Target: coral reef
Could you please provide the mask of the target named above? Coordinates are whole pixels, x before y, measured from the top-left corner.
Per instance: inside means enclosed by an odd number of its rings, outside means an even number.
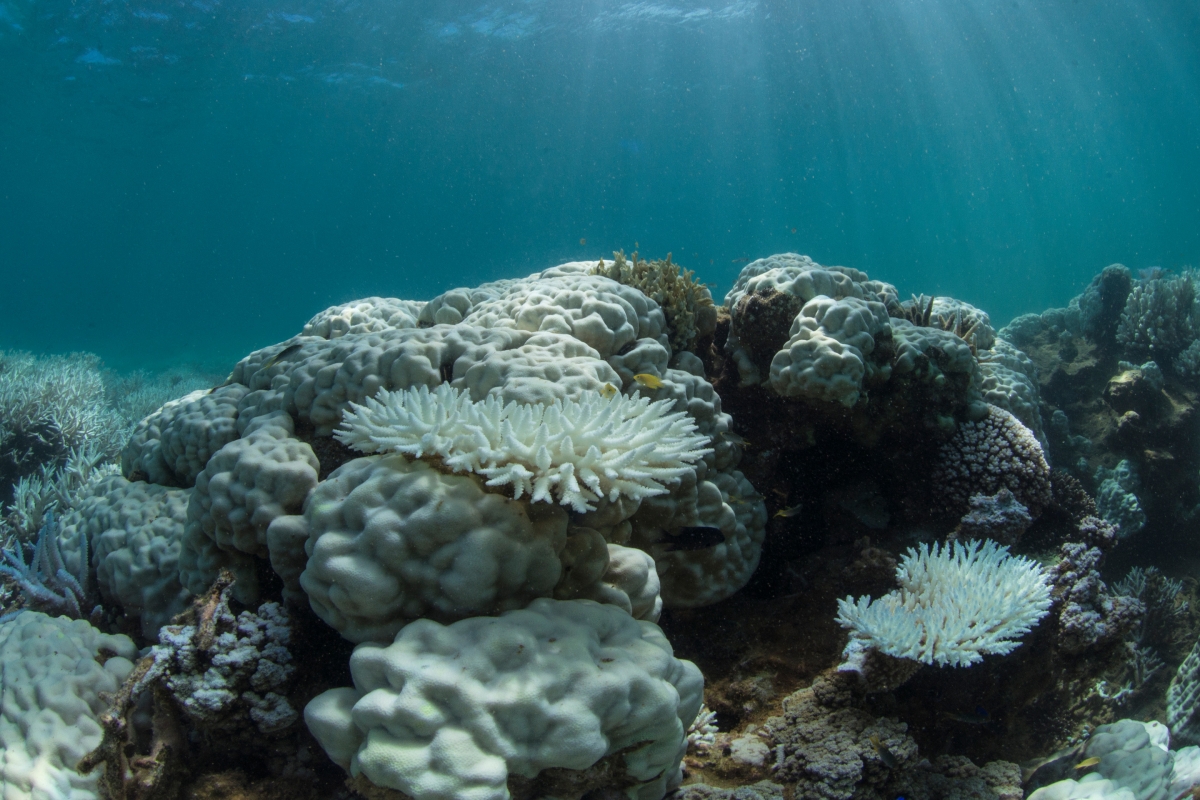
[[[450,290],[426,302],[373,296],[315,314],[297,335],[247,354],[220,385],[192,373],[115,378],[86,356],[56,361],[0,356],[0,394],[36,434],[11,461],[0,604],[0,636],[23,619],[77,644],[79,675],[110,670],[78,724],[92,750],[74,777],[46,768],[49,781],[78,781],[74,800],[179,800],[212,796],[386,798],[694,798],[851,800],[1100,796],[1174,799],[1197,784],[1200,749],[1171,751],[1165,726],[1113,723],[1123,717],[1167,719],[1181,744],[1195,733],[1197,584],[1189,575],[1200,518],[1200,425],[1195,410],[1192,276],[1108,267],[1068,307],[1018,318],[996,334],[985,311],[947,296],[899,301],[895,287],[859,272],[788,252],[746,264],[720,309],[694,277],[668,259],[570,262],[521,278]],[[4,727],[6,753],[49,753],[32,727]],[[32,608],[90,618],[49,620]],[[48,374],[76,382],[56,395]],[[93,420],[69,436],[71,413]],[[1023,775],[1014,763],[1046,754]]]

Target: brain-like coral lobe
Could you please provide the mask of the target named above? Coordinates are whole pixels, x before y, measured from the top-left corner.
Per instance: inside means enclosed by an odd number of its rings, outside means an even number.
[[[143,634],[152,640],[160,627],[185,608],[190,594],[180,583],[178,564],[190,492],[141,482],[131,482],[116,474],[101,479],[87,488],[85,495],[76,500],[76,508],[64,518],[64,538],[72,538],[72,530],[87,537],[100,591],[105,600],[118,604],[128,617],[140,620]]]
[[[402,455],[357,458],[339,468],[311,494],[305,508],[307,566],[299,580],[318,616],[352,641],[387,641],[405,624],[423,616],[451,620],[523,607],[538,596],[550,596],[562,573],[559,556],[567,537],[567,513],[556,506],[515,501],[485,490],[481,479],[472,475],[446,475],[421,462],[410,462]]]
[[[260,556],[267,555],[266,531],[271,522],[281,515],[299,513],[309,492],[317,485],[319,462],[308,444],[292,437],[294,429],[290,416],[281,411],[254,419],[243,437],[227,444],[213,456],[197,478],[188,514],[192,524],[197,525],[222,549]]]
[[[141,421],[122,454],[122,471],[128,479],[143,478],[149,482],[167,486],[190,487],[211,456],[224,445],[237,438],[238,403],[248,392],[245,386],[233,383],[211,390],[199,390],[167,404]]]
[[[355,688],[334,689],[315,698],[304,711],[307,724],[329,756],[356,777],[426,800],[507,800],[511,797],[555,796],[551,768],[579,773],[559,778],[569,780],[578,793],[615,784],[628,786],[627,797],[652,800],[678,784],[687,728],[700,709],[704,680],[694,665],[677,659],[658,626],[637,621],[620,609],[583,600],[559,601],[544,599],[499,617],[479,617],[444,626],[425,619],[409,625],[390,645],[360,644],[350,661]],[[605,758],[613,759],[610,769],[587,772]]]
[[[367,333],[388,330],[418,327],[419,316],[425,302],[401,300],[395,298],[370,297],[331,307],[317,314],[304,327],[301,336],[318,336],[325,339],[333,339],[348,334]]]
[[[98,774],[81,775],[75,768],[84,755],[101,743],[102,730],[97,720],[108,706],[100,694],[115,692],[130,672],[138,650],[125,635],[105,635],[84,621],[50,617],[34,611],[23,611],[0,620],[0,695],[0,780],[6,800],[41,800],[51,798],[86,800],[98,797]]]

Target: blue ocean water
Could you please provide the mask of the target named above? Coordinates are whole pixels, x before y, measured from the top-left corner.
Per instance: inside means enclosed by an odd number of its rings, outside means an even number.
[[[908,292],[950,294],[988,309],[998,324],[1019,313],[1062,304],[1106,263],[1176,268],[1197,262],[1200,245],[1200,6],[1175,0],[857,0],[846,2],[540,0],[504,3],[362,0],[0,0],[0,347],[46,351],[91,350],[119,369],[191,361],[222,371],[252,348],[292,336],[310,315],[334,303],[372,294],[424,299],[453,286],[521,275],[567,260],[608,256],[617,248],[673,257],[724,293],[744,261],[784,250],[806,253],[822,263],[855,266]]]

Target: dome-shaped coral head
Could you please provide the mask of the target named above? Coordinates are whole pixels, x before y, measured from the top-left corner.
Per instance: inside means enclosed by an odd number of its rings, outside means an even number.
[[[352,402],[335,437],[345,445],[366,453],[398,452],[416,458],[434,458],[453,472],[472,472],[486,477],[488,486],[511,486],[516,500],[528,492],[534,501],[557,502],[581,513],[595,509],[598,499],[623,496],[637,500],[665,492],[711,450],[687,413],[671,411],[671,402],[621,395],[606,397],[595,391],[583,392],[578,399],[556,400],[548,405],[524,405],[491,395],[476,403],[468,393],[443,384],[431,391],[426,387],[394,392],[383,389],[363,406]]]
[[[1052,601],[1047,575],[1035,561],[1008,554],[1008,548],[989,540],[968,543],[923,544],[917,549],[909,549],[896,569],[896,577],[901,588],[873,601],[868,597],[839,599],[837,621],[852,632],[852,639],[888,655],[929,664],[967,666],[979,662],[985,654],[1007,654],[1019,646],[1019,639],[1047,614]]]

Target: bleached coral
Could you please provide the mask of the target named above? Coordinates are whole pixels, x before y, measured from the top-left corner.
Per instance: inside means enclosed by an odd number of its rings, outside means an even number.
[[[694,664],[676,658],[663,632],[653,623],[636,621],[621,609],[584,600],[558,601],[544,598],[499,617],[475,617],[444,626],[426,618],[410,624],[390,643],[365,643],[356,648],[349,664],[355,687],[335,688],[315,697],[305,709],[306,724],[329,757],[361,781],[430,800],[508,800],[513,797],[579,797],[596,788],[625,787],[617,796],[656,800],[680,783],[680,762],[687,745],[686,732],[702,705],[703,677]]]
[[[556,401],[548,406],[505,403],[491,395],[481,402],[472,401],[469,394],[443,384],[431,393],[427,387],[399,392],[382,391],[364,405],[352,404],[335,437],[344,444],[365,453],[400,452],[416,458],[435,457],[454,472],[470,472],[485,476],[489,486],[511,486],[516,500],[529,493],[534,501],[558,502],[580,512],[593,510],[600,497],[615,501],[620,495],[637,499],[666,493],[665,485],[676,481],[711,450],[702,446],[706,441],[687,414],[669,411],[670,403],[617,395],[607,399],[596,392],[585,392],[579,400]]]
[[[137,647],[124,635],[105,635],[85,622],[26,610],[0,621],[0,752],[0,782],[5,800],[47,800],[54,798],[85,800],[98,797],[96,775],[82,775],[74,768],[81,758],[101,741],[102,731],[97,721],[107,705],[102,696],[116,691],[133,667],[131,660],[137,657]]]
[[[1048,611],[1051,603],[1049,583],[1042,569],[1028,558],[1013,556],[995,542],[972,542],[965,546],[960,543],[924,545],[908,551],[895,572],[901,588],[873,602],[869,597],[839,600],[837,621],[876,649],[892,656],[911,659],[927,664],[966,666],[979,662],[985,654],[1007,654],[1018,646],[1018,638],[1029,631]]]

